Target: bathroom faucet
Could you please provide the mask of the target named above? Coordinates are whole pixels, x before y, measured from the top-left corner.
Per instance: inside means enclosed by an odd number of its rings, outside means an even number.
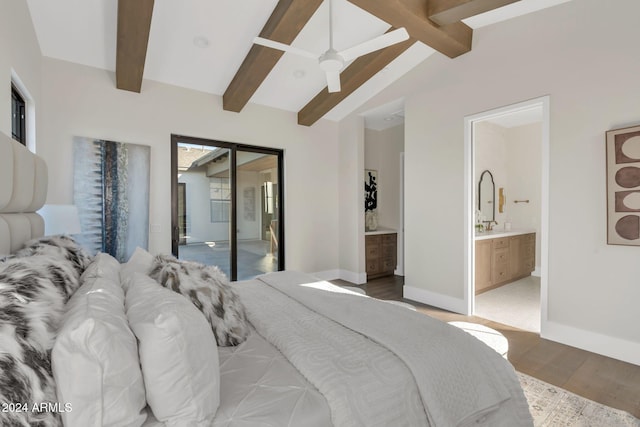
[[[487,224],[486,225],[485,229],[488,231],[491,231],[493,228],[492,223],[496,225],[498,224],[497,221],[491,220],[493,221],[482,221]]]

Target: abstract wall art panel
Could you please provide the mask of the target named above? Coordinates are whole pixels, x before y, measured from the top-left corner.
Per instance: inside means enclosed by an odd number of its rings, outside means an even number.
[[[640,246],[640,126],[606,131],[607,175],[607,244],[620,245]]]
[[[78,208],[82,232],[76,236],[79,242],[92,253],[105,252],[115,257],[119,262],[126,262],[137,246],[147,249],[149,234],[149,194],[150,150],[149,146],[80,137],[74,137],[74,203]]]
[[[365,220],[365,231],[373,231],[377,229],[378,224],[377,211],[378,189],[378,180],[377,171],[375,170],[365,169],[364,190]]]

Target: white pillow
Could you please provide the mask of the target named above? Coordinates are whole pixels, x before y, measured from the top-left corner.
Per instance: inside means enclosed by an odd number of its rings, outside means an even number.
[[[181,295],[162,287],[152,279],[139,273],[135,273],[128,280],[125,304],[130,326],[139,340],[139,352],[148,403],[157,419],[169,426],[210,426],[217,410],[220,399],[220,388],[218,353],[215,338],[203,314],[195,308],[191,302]]]
[[[129,328],[124,310],[124,293],[119,282],[102,277],[93,277],[79,288],[67,304],[67,310],[52,351],[52,369],[59,401],[71,404],[71,411],[61,413],[65,426],[124,426],[139,427],[146,420],[144,385],[139,363],[136,338]]]
[[[121,267],[119,262],[112,256],[106,253],[98,253],[93,259],[90,265],[83,271],[81,278],[81,284],[93,283],[98,278],[102,278],[119,283],[120,281],[120,271]]]
[[[129,259],[127,263],[123,264],[120,271],[120,277],[122,285],[126,288],[128,281],[134,273],[140,273],[146,275],[149,273],[155,257],[142,248],[137,247]]]

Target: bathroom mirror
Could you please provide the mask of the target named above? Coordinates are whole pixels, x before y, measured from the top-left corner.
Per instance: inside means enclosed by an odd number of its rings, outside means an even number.
[[[484,221],[495,221],[495,187],[492,174],[488,169],[482,172],[478,185],[478,209],[482,214],[484,218]]]

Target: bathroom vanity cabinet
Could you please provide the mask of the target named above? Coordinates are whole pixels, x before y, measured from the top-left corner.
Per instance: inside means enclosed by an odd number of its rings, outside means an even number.
[[[535,268],[535,247],[536,235],[532,232],[521,233],[512,232],[502,234],[498,233],[486,235],[480,237],[476,236],[475,245],[475,284],[476,294],[495,288],[530,275]]]
[[[397,264],[397,232],[382,232],[371,232],[365,233],[366,270],[367,279],[371,279],[391,275],[393,275]]]

